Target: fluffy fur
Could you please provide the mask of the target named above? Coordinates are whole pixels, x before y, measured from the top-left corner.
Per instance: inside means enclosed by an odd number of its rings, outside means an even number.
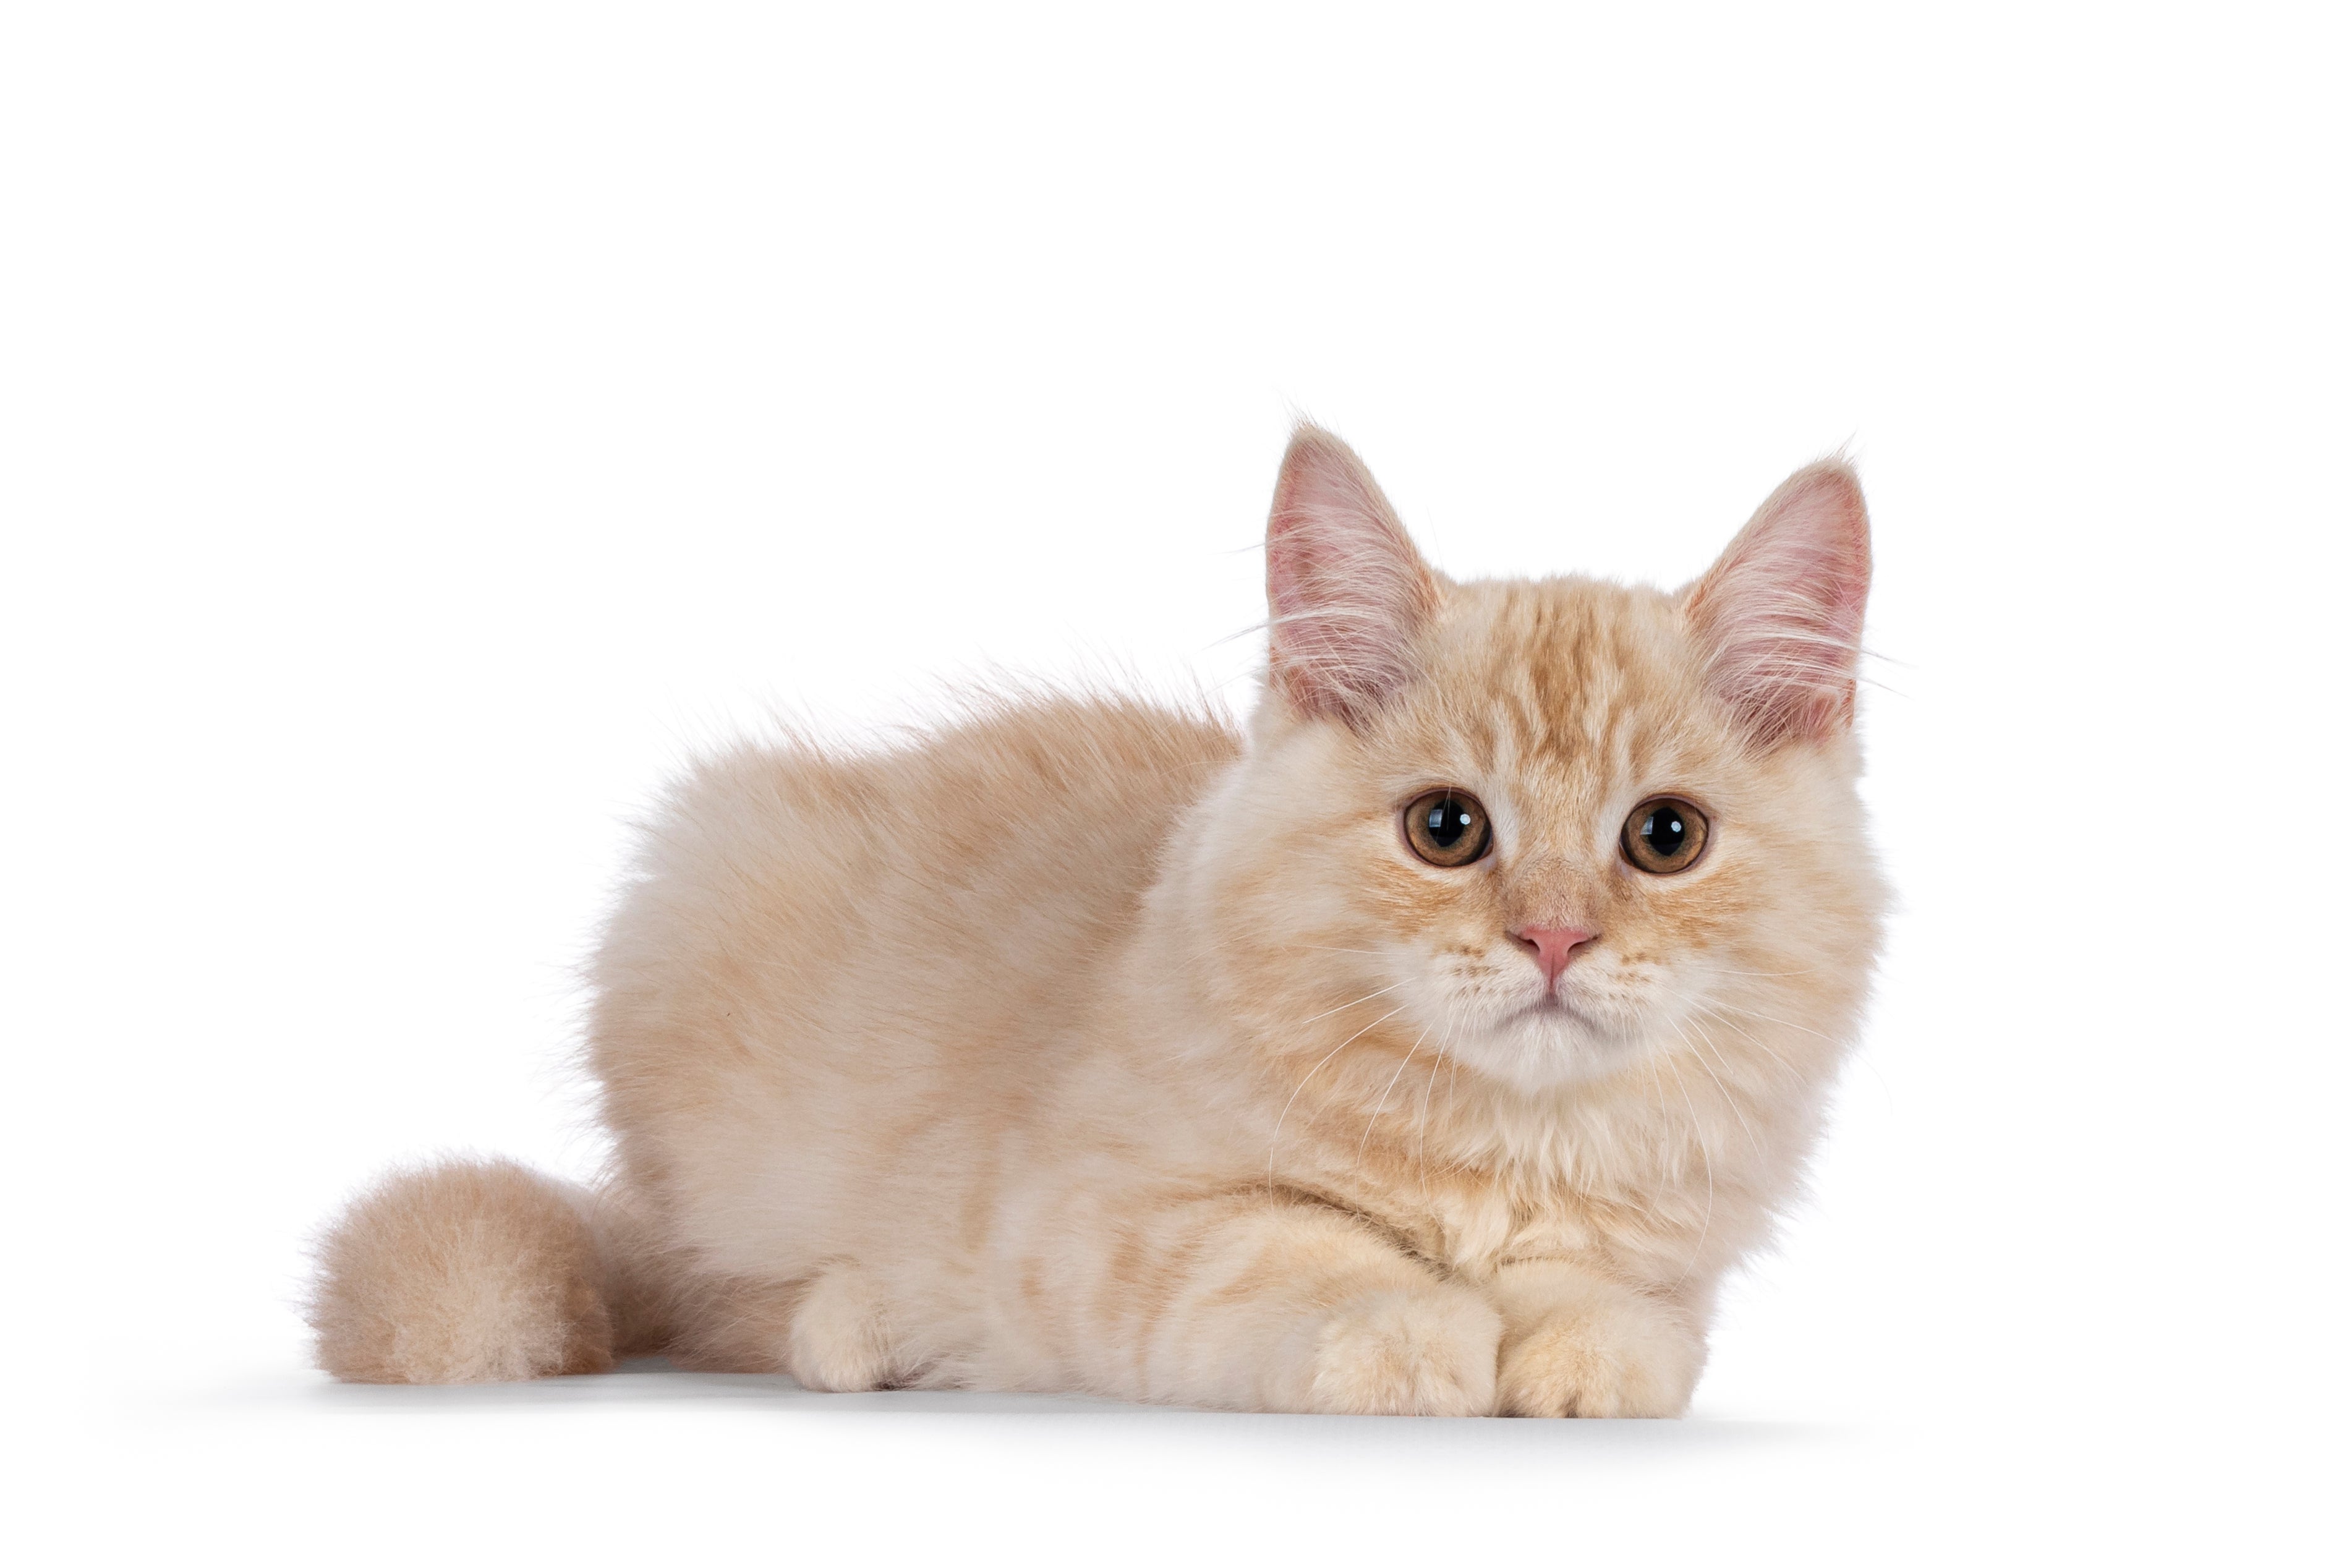
[[[354,1203],[321,1250],[320,1284],[312,1304],[320,1361],[346,1380],[374,1383],[469,1383],[611,1370],[614,1333],[604,1268],[586,1215],[590,1196],[506,1162],[452,1162],[389,1176]]]
[[[1852,472],[1826,462],[1791,479],[1699,583],[1677,595],[1571,578],[1452,584],[1426,567],[1354,453],[1309,426],[1286,456],[1268,530],[1269,680],[1246,737],[1207,717],[1116,700],[1012,700],[904,750],[848,756],[807,744],[746,746],[701,764],[667,800],[596,959],[589,1054],[617,1158],[602,1193],[570,1193],[509,1165],[453,1164],[393,1181],[352,1207],[326,1243],[313,1313],[322,1365],[347,1379],[458,1381],[596,1370],[635,1350],[711,1369],[782,1371],[820,1390],[908,1385],[1071,1391],[1242,1409],[1440,1414],[1676,1415],[1700,1375],[1717,1287],[1791,1192],[1865,995],[1882,900],[1853,785],[1853,674],[1868,573],[1868,528]],[[1398,827],[1402,805],[1438,786],[1471,792],[1492,814],[1494,851],[1452,870],[1417,859]],[[1705,811],[1713,837],[1690,870],[1651,877],[1619,853],[1627,813],[1669,793]],[[1552,985],[1515,931],[1554,926],[1597,931]]]

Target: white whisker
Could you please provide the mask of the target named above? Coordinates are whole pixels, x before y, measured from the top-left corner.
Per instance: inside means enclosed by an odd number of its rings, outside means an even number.
[[[1714,1083],[1740,1124],[1759,1161],[1765,1157],[1760,1142],[1726,1081],[1705,1059],[1694,1057]],[[1697,1039],[1711,1052],[1715,1052],[1713,1045],[1701,1029]],[[1692,1043],[1692,1038],[1678,1023],[1674,1026],[1687,1045]],[[1716,1051],[1717,1060],[1729,1072],[1729,1063]]]
[[[1329,1061],[1366,1032],[1405,1009],[1401,1005],[1363,1026],[1335,1047],[1303,1077],[1279,1115],[1270,1141],[1268,1160],[1267,1197],[1271,1200],[1280,1131],[1290,1110],[1308,1081]]]
[[[1378,997],[1399,988],[1405,983],[1401,981],[1331,1008],[1301,1021],[1301,1026],[1319,1021],[1347,1008]]]
[[[1396,1069],[1367,1121],[1358,1152],[1360,1161],[1368,1146],[1370,1137],[1385,1105],[1387,1099],[1420,1045],[1426,1037],[1428,1030],[1424,1028]]]
[[[1706,1201],[1700,1232],[1684,1268],[1674,1282],[1674,1288],[1678,1288],[1686,1279],[1701,1256],[1710,1226],[1715,1197],[1711,1163],[1703,1130],[1693,1103],[1677,1078],[1676,1088],[1685,1100],[1692,1119],[1692,1129],[1706,1184]]]

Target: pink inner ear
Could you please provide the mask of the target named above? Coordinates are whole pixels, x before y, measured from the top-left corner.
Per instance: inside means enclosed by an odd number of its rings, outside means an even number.
[[[1868,519],[1858,480],[1846,463],[1831,459],[1801,469],[1779,488],[1687,596],[1684,613],[1709,652],[1708,682],[1768,745],[1792,737],[1822,739],[1852,722],[1860,639],[1871,572]]]
[[[1276,688],[1304,714],[1359,721],[1411,678],[1412,643],[1435,603],[1436,584],[1368,469],[1343,441],[1308,424],[1296,431],[1278,478],[1266,537],[1271,670]]]

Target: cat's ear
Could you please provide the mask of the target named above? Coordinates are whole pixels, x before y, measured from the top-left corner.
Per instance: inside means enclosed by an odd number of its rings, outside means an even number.
[[[1303,423],[1295,430],[1277,479],[1266,535],[1266,584],[1270,615],[1270,673],[1274,688],[1303,716],[1336,718],[1359,724],[1412,676],[1412,647],[1438,604],[1438,584],[1365,465],[1342,440],[1317,426]]]
[[[1852,723],[1862,626],[1871,573],[1869,522],[1859,481],[1843,459],[1827,459],[1797,471],[1770,496],[1708,572],[1685,592],[1683,615],[1706,654],[1708,682],[1764,744],[1827,738]]]

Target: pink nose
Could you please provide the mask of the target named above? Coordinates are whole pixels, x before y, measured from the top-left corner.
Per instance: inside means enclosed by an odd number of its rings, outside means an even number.
[[[1522,946],[1529,950],[1544,974],[1548,985],[1554,983],[1580,948],[1592,941],[1597,933],[1583,929],[1570,927],[1545,928],[1529,926],[1517,929],[1510,933]]]

